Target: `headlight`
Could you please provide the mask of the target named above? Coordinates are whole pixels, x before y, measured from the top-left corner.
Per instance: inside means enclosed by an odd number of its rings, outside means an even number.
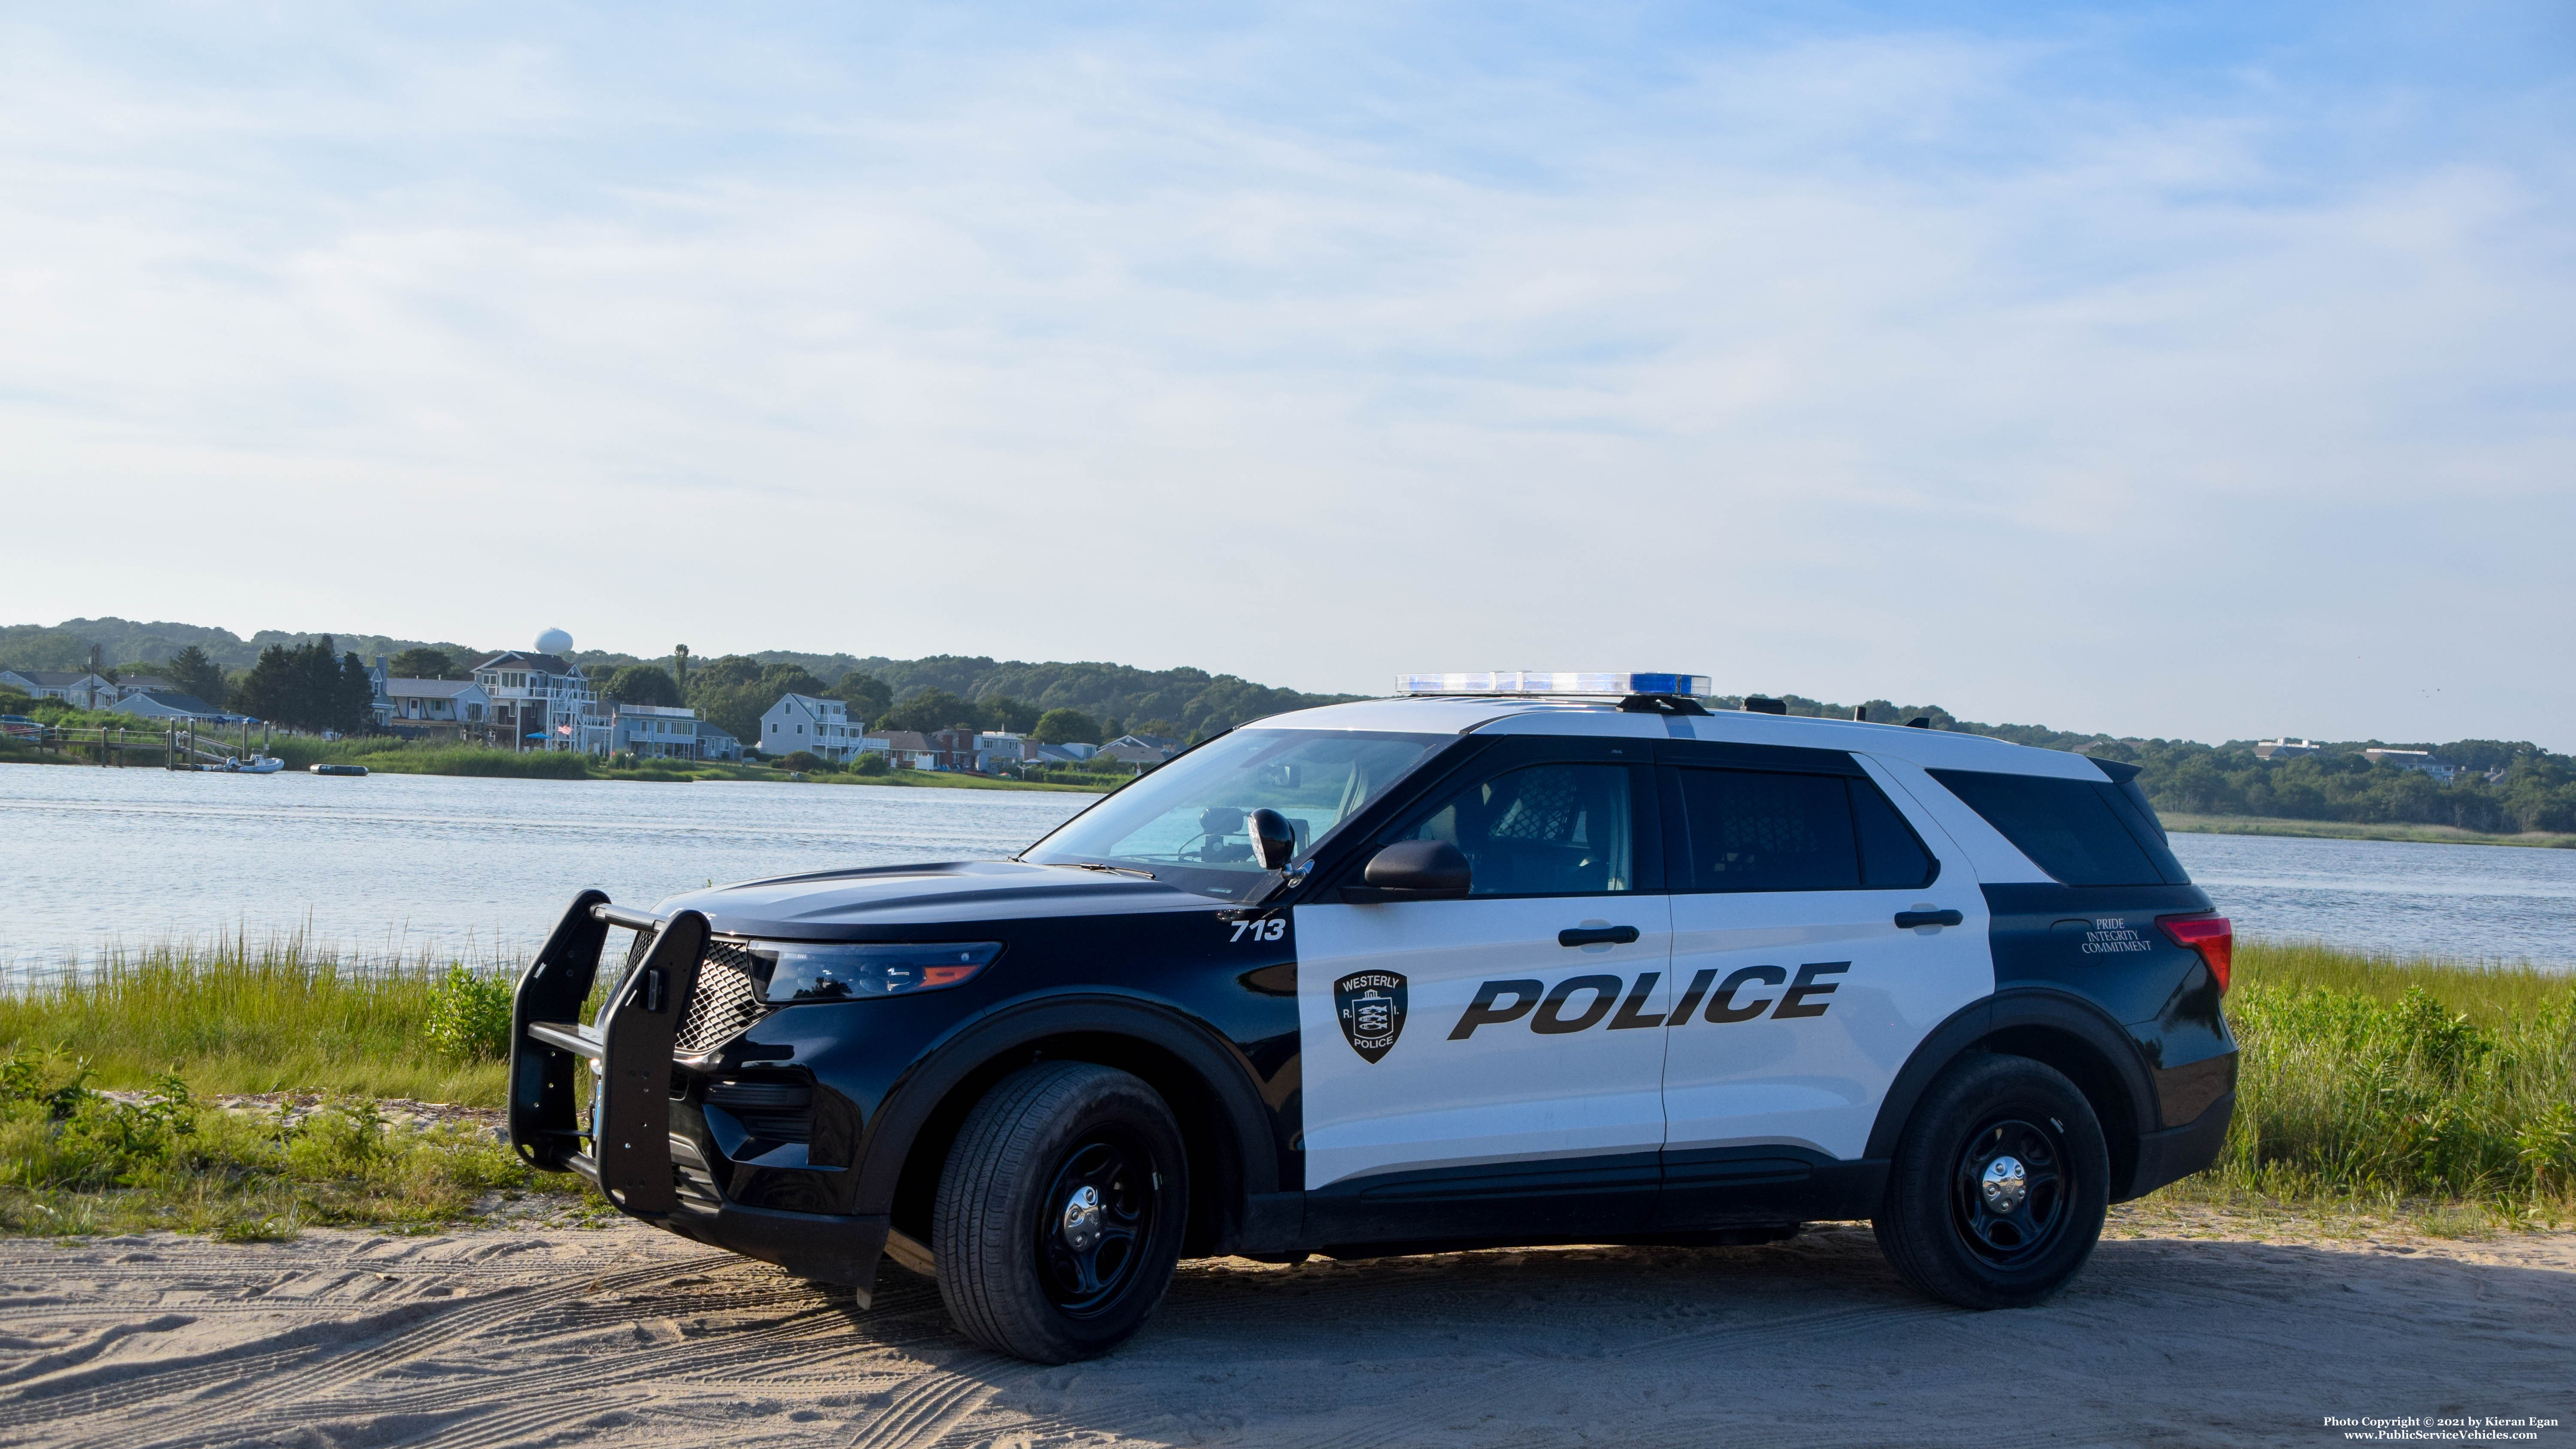
[[[826,944],[753,941],[747,950],[768,966],[761,987],[762,1000],[774,1004],[865,999],[948,988],[964,983],[998,956],[1002,943]]]

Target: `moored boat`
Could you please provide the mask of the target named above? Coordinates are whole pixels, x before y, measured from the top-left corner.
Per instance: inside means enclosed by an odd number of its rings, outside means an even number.
[[[333,764],[317,763],[308,767],[310,773],[317,775],[359,777],[366,776],[369,772],[366,766],[351,764]]]

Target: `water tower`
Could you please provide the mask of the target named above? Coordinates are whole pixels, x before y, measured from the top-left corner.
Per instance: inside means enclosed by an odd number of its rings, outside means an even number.
[[[535,640],[536,651],[545,654],[561,655],[570,650],[573,643],[572,635],[559,628],[548,628],[540,633]]]

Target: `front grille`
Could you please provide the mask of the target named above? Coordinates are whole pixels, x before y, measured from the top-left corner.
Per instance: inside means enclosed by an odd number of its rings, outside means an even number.
[[[767,1013],[755,992],[751,971],[756,960],[741,945],[711,940],[702,957],[694,990],[675,1040],[675,1052],[693,1055],[713,1049]]]

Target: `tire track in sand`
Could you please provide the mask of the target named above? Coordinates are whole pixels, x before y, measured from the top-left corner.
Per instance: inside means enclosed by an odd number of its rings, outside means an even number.
[[[270,1354],[214,1354],[187,1373],[132,1375],[123,1393],[47,1394],[46,1400],[82,1399],[73,1409],[86,1419],[149,1398],[150,1423],[131,1424],[132,1415],[120,1416],[114,1429],[87,1441],[136,1449],[148,1444],[183,1442],[207,1426],[259,1406],[316,1399],[472,1334],[556,1304],[737,1261],[734,1254],[716,1253],[662,1262],[607,1275],[576,1273],[556,1281],[500,1290],[441,1313],[436,1307],[406,1305],[403,1317],[414,1318],[426,1308],[427,1321],[394,1327],[354,1353],[336,1356],[322,1339]],[[175,1392],[230,1380],[237,1391],[201,1393],[176,1406],[164,1402]],[[28,1417],[47,1422],[64,1416],[58,1413]],[[0,1424],[18,1418],[0,1413]]]

